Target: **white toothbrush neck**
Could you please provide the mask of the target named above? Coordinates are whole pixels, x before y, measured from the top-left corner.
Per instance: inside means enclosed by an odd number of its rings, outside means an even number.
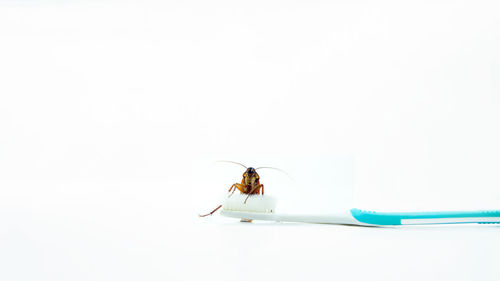
[[[242,218],[256,220],[276,221],[283,222],[293,222],[316,223],[345,224],[352,225],[366,225],[368,224],[361,223],[352,217],[351,212],[340,213],[328,215],[300,214],[285,214],[246,212],[234,211],[222,210],[221,214],[225,216],[237,218]]]

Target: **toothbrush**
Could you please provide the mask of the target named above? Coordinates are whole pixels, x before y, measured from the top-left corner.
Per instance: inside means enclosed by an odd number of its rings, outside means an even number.
[[[275,212],[276,206],[276,201],[273,197],[261,195],[251,196],[245,205],[244,202],[246,195],[238,194],[234,194],[234,196],[227,198],[222,206],[221,215],[229,217],[242,219],[243,221],[256,220],[314,223],[371,226],[425,225],[448,224],[468,224],[472,223],[483,224],[496,224],[500,223],[500,210],[464,211],[446,211],[424,212],[377,212],[354,209],[341,213],[333,214],[316,215],[294,214],[280,214]]]

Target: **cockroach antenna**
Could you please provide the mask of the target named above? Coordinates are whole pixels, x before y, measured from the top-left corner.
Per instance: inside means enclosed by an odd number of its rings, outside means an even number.
[[[238,162],[230,161],[222,160],[218,160],[220,161],[215,161],[218,162],[227,163],[231,163],[239,165],[245,168],[246,169],[248,169],[246,166]]]
[[[257,167],[259,168],[255,168],[255,170],[262,169],[271,169],[279,171],[283,173],[287,176],[292,180],[294,179],[286,172],[285,171],[278,168],[272,167]]]

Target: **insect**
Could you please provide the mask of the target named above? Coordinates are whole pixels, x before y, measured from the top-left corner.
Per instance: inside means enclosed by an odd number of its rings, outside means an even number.
[[[247,167],[241,163],[230,161],[217,161],[220,162],[225,162],[237,164],[243,166],[247,170],[243,173],[243,177],[241,183],[235,183],[229,188],[228,192],[230,192],[229,197],[237,190],[239,190],[241,194],[249,194],[244,201],[245,205],[248,199],[252,195],[260,195],[258,194],[264,195],[264,185],[260,183],[260,177],[256,170],[266,168],[271,169],[282,170],[272,167],[258,167],[260,168]],[[198,216],[203,217],[211,215],[223,206],[219,204],[219,206],[209,213],[202,215]]]

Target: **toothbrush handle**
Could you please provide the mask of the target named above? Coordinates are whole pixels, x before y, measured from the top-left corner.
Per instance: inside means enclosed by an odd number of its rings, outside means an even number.
[[[351,209],[351,213],[354,218],[360,222],[373,225],[416,225],[441,224],[480,223],[478,224],[500,223],[500,210],[467,211],[451,211],[429,212],[379,212],[365,211],[357,209]]]

